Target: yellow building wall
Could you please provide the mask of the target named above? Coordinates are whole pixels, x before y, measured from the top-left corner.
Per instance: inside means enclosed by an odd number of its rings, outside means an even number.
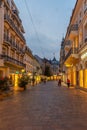
[[[83,87],[83,70],[80,70],[79,73],[79,86],[82,87]]]
[[[87,69],[85,70],[84,71],[84,87],[87,88]]]
[[[75,87],[76,83],[76,71],[74,71],[73,74],[73,84]]]

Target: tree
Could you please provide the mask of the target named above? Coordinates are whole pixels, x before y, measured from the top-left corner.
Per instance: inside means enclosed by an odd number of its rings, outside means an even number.
[[[19,87],[24,88],[25,91],[26,87],[26,86],[29,82],[29,78],[26,74],[25,76],[23,73],[21,78],[19,78],[19,84],[18,82],[19,86]]]
[[[44,75],[49,77],[50,76],[52,75],[51,70],[49,66],[45,66],[45,70]]]

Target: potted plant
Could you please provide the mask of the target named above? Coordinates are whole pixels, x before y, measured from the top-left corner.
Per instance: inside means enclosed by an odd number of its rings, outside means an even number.
[[[29,81],[29,77],[26,75],[22,75],[21,79],[20,77],[19,80],[19,84],[18,82],[19,87],[24,89],[25,91],[26,89],[26,85],[27,85]]]
[[[0,78],[0,90],[2,91],[6,91],[10,89],[9,78],[7,77],[3,77],[5,78]]]

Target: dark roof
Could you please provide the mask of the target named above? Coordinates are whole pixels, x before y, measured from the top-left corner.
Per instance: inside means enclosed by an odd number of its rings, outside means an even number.
[[[52,59],[51,64],[55,64],[58,65],[59,63],[56,59],[54,55],[53,61]]]

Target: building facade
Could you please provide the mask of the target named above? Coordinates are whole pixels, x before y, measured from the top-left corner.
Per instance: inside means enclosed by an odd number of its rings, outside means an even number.
[[[11,80],[15,82],[14,83],[15,87],[17,85],[18,75],[19,74],[21,73],[22,69],[25,69],[26,65],[24,63],[24,58],[26,42],[24,36],[23,37],[24,31],[24,29],[22,25],[22,22],[19,16],[19,12],[13,0],[1,0],[0,3],[0,77],[10,76],[9,77],[13,79]]]
[[[56,60],[55,55],[52,61],[51,59],[51,65],[52,75],[58,75],[59,73],[59,62]]]
[[[34,60],[33,62],[34,57],[32,53],[32,52],[28,46],[26,46],[25,49],[24,62],[26,65],[25,72],[27,73],[25,74],[32,75],[33,71],[33,67],[34,65],[33,64]]]
[[[66,35],[63,42],[63,47],[61,49],[60,57],[61,61],[60,64],[62,67],[61,66],[61,71],[65,71],[66,72],[62,75],[64,76],[65,74],[65,81],[68,77],[70,79],[71,83],[71,85],[76,86],[78,86],[82,88],[87,88],[87,0],[77,0],[75,6],[75,7],[72,14],[69,25],[67,29]],[[62,52],[63,50],[63,54]],[[63,63],[63,67],[62,65]]]

